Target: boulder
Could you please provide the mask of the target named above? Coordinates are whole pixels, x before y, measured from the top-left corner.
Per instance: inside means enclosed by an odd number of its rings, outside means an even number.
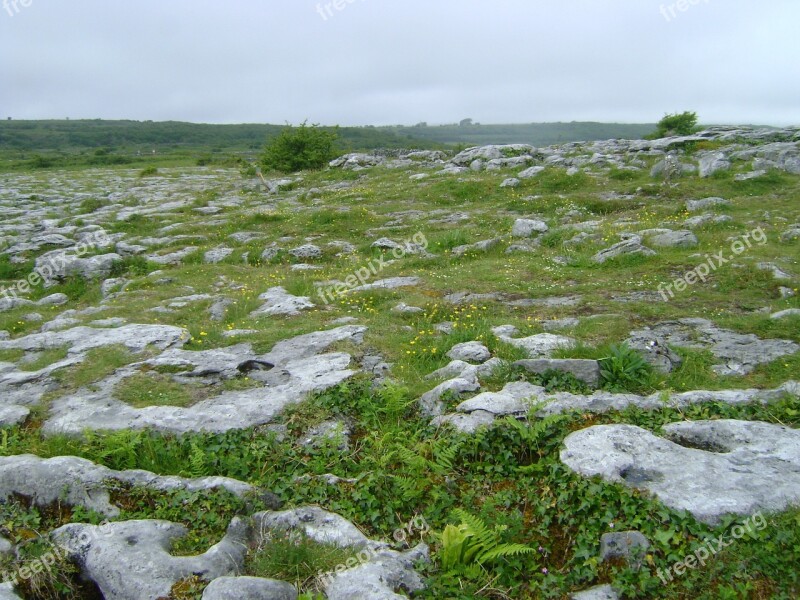
[[[461,360],[472,363],[484,363],[491,357],[491,353],[483,343],[473,341],[457,344],[447,353],[447,357],[456,360]]]
[[[213,580],[205,589],[202,596],[202,600],[297,600],[298,594],[295,586],[286,582],[262,578],[239,576],[237,577],[221,577]]]
[[[538,219],[517,219],[512,229],[512,237],[529,238],[535,233],[543,233],[548,231],[549,229],[548,225],[543,221]]]
[[[586,477],[599,476],[609,482],[624,484],[653,493],[666,505],[675,510],[686,510],[699,520],[716,526],[726,515],[752,515],[760,511],[781,511],[800,504],[800,431],[768,423],[730,420],[670,423],[664,426],[665,438],[659,437],[644,429],[629,425],[600,425],[572,433],[565,439],[561,459],[570,469]]]

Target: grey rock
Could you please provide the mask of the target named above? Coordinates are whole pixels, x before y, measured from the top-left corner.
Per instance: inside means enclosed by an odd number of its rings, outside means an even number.
[[[484,303],[482,302],[502,300],[503,295],[496,292],[486,293],[457,292],[444,296],[445,301],[452,304]]]
[[[420,307],[410,306],[404,303],[400,303],[393,307],[392,312],[403,314],[416,314],[423,313],[424,309]]]
[[[302,246],[289,250],[289,254],[293,257],[306,260],[309,259],[318,258],[322,256],[322,250],[318,247],[312,244],[307,244]]]
[[[598,391],[588,396],[561,392],[549,395],[542,399],[543,406],[535,415],[541,417],[575,411],[598,414],[610,411],[622,411],[630,407],[634,407],[644,410],[659,410],[665,408],[683,409],[694,405],[714,402],[728,404],[733,406],[751,404],[767,404],[781,399],[788,395],[800,395],[800,388],[796,382],[789,382],[773,390],[759,390],[755,389],[706,391],[701,390],[670,394],[656,393],[646,396],[631,394],[620,394]]]
[[[103,298],[107,298],[111,296],[115,291],[122,291],[122,288],[129,283],[127,279],[121,278],[110,278],[103,281],[101,285],[101,293]]]
[[[180,250],[165,254],[151,254],[146,257],[149,261],[161,265],[179,265],[185,258],[198,251],[198,248],[194,246],[189,246]]]
[[[345,452],[349,447],[349,437],[351,433],[350,427],[344,421],[337,421],[336,420],[323,422],[309,429],[299,443],[302,447],[317,448],[332,442],[338,442],[338,449]]]
[[[208,264],[216,264],[221,262],[231,255],[235,251],[231,248],[227,247],[218,247],[204,253],[204,262]]]
[[[679,162],[675,157],[669,157],[656,163],[653,167],[650,172],[651,177],[679,177],[691,174],[697,171],[697,168],[692,164]]]
[[[461,166],[469,165],[476,160],[490,161],[495,160],[501,160],[505,158],[518,157],[528,155],[536,151],[532,146],[524,144],[510,144],[508,145],[491,145],[469,148],[456,155],[451,161],[454,165]]]
[[[384,237],[377,240],[371,244],[371,248],[376,248],[382,250],[403,250],[403,245],[388,238]]]
[[[726,515],[752,515],[760,511],[781,511],[800,503],[800,431],[767,423],[729,420],[671,423],[663,428],[668,439],[660,438],[646,430],[631,425],[604,425],[591,427],[571,434],[565,439],[561,459],[569,468],[586,477],[599,476],[609,482],[622,483],[653,493],[666,505],[676,510],[687,510],[698,520],[715,525]]]
[[[9,311],[21,307],[28,306],[32,306],[35,304],[31,301],[26,299],[13,297],[7,297],[5,296],[0,298],[0,313]]]
[[[55,293],[47,296],[39,300],[36,304],[39,306],[61,306],[69,302],[69,298],[66,294],[60,293]]]
[[[425,379],[446,379],[462,377],[464,378],[481,377],[489,376],[496,368],[503,364],[503,361],[497,358],[492,358],[482,364],[475,365],[461,360],[454,360],[444,367],[433,372],[426,376]]]
[[[692,229],[711,224],[729,223],[733,221],[733,218],[727,215],[715,215],[711,213],[706,213],[706,214],[694,216],[689,218],[684,222],[684,226]]]
[[[577,295],[571,296],[553,296],[541,298],[525,299],[512,301],[507,303],[510,306],[525,308],[536,307],[553,308],[572,307],[577,306],[583,301],[583,296]]]
[[[160,325],[147,325],[134,324],[112,329],[100,329],[88,327],[77,327],[63,331],[53,332],[37,333],[10,340],[0,342],[0,349],[21,349],[27,351],[39,351],[66,346],[70,355],[82,354],[91,349],[112,345],[123,345],[133,352],[141,352],[149,346],[164,350],[174,346],[183,345],[189,338],[189,332],[179,327]]]
[[[711,368],[720,375],[745,375],[751,372],[757,365],[764,364],[795,353],[800,349],[800,345],[788,340],[776,339],[761,339],[752,334],[742,334],[732,331],[718,328],[712,322],[703,319],[692,318],[660,323],[648,329],[631,332],[632,345],[640,349],[646,349],[648,345],[664,348],[668,345],[697,349],[708,349],[722,362]]]
[[[781,241],[786,242],[795,240],[800,239],[800,223],[792,226],[781,235]]]
[[[535,241],[524,243],[518,243],[509,245],[505,252],[506,254],[525,253],[530,253],[537,252],[540,244],[532,242],[538,242],[538,240],[533,240]]]
[[[526,416],[533,405],[544,394],[544,388],[525,382],[512,382],[506,384],[501,392],[484,392],[458,405],[457,410],[463,413],[482,411],[498,416],[512,415],[517,416]]]
[[[15,593],[13,583],[9,582],[0,584],[0,600],[22,600],[20,596]]]
[[[67,456],[43,459],[33,455],[19,455],[0,458],[0,497],[4,500],[17,495],[25,496],[38,506],[46,506],[59,501],[71,506],[82,506],[96,511],[108,517],[117,517],[121,509],[111,501],[111,490],[114,482],[156,490],[178,490],[195,491],[217,489],[225,489],[235,495],[241,497],[255,489],[248,484],[224,477],[211,477],[196,479],[189,479],[178,477],[162,477],[143,470],[115,471],[81,458]]]
[[[605,533],[601,538],[600,560],[605,562],[610,560],[623,559],[630,565],[637,569],[641,567],[644,560],[644,556],[651,545],[649,541],[641,532],[635,531],[624,531]]]
[[[291,295],[282,287],[274,287],[259,296],[258,299],[265,302],[261,307],[251,313],[251,317],[256,317],[264,315],[272,316],[281,315],[295,316],[299,315],[302,311],[314,308],[314,303],[307,297],[300,297]]]
[[[253,241],[263,238],[264,236],[262,233],[256,232],[241,231],[232,234],[228,236],[228,239],[240,244],[246,244]]]
[[[269,261],[275,258],[281,252],[281,248],[280,248],[275,245],[267,247],[262,253],[261,256],[261,260]]]
[[[144,253],[148,250],[146,246],[131,244],[121,241],[117,243],[115,249],[118,254],[123,257],[136,256]]]
[[[476,391],[480,389],[480,385],[475,374],[468,374],[460,373],[454,378],[443,382],[421,396],[418,401],[422,414],[426,416],[438,416],[443,414],[446,407],[443,398],[446,396],[458,398],[462,393]]]
[[[352,523],[340,515],[326,511],[318,507],[312,506],[283,511],[271,512],[263,512],[253,515],[254,527],[260,539],[269,539],[270,532],[297,532],[318,543],[333,545],[342,548],[384,548],[381,544],[372,542]]]
[[[718,206],[731,206],[730,202],[722,198],[716,197],[711,197],[703,199],[686,201],[686,207],[689,212],[696,212],[702,210],[706,210]]]
[[[789,317],[795,317],[800,316],[800,309],[787,309],[782,311],[776,312],[769,317],[774,320],[781,319]]]
[[[156,600],[170,595],[171,587],[180,580],[196,575],[207,580],[211,580],[236,573],[242,569],[247,548],[249,529],[246,523],[237,518],[232,521],[224,538],[204,554],[197,556],[171,556],[170,550],[173,543],[189,533],[183,525],[156,520],[115,522],[99,526],[80,524],[69,524],[50,533],[53,540],[67,550],[71,559],[77,563],[83,575],[96,583],[106,600]]]
[[[640,352],[648,363],[658,371],[666,374],[671,372],[680,366],[682,362],[681,356],[671,349],[666,340],[656,335],[652,335],[649,330],[633,331],[626,342],[629,347]]]
[[[734,180],[739,182],[746,181],[758,178],[766,175],[768,171],[763,169],[761,170],[756,170],[746,173],[741,173],[734,176]]]
[[[571,600],[618,600],[621,598],[611,585],[601,585],[579,592],[575,593],[570,596]]]
[[[277,343],[269,353],[252,357],[238,368],[245,370],[251,378],[262,381],[265,387],[257,387],[245,390],[224,392],[186,408],[171,406],[150,406],[139,410],[113,398],[114,385],[137,371],[131,369],[121,370],[96,385],[96,391],[86,390],[57,399],[52,404],[50,415],[43,428],[45,435],[61,434],[80,435],[87,429],[107,430],[146,429],[177,433],[204,431],[217,433],[269,423],[288,406],[303,401],[310,393],[322,391],[343,382],[356,373],[349,368],[352,359],[347,353],[324,353],[333,343],[348,341],[361,344],[366,327],[346,326],[335,329],[307,334]]]
[[[266,187],[270,194],[276,194],[282,191],[293,188],[292,187],[298,182],[302,180],[298,179],[280,178],[280,179],[269,180],[265,182]]]
[[[709,177],[718,172],[729,170],[731,167],[731,163],[724,152],[711,152],[701,157],[699,161],[699,176],[703,178]]]
[[[534,374],[542,374],[548,371],[557,371],[571,374],[577,379],[592,387],[598,387],[600,380],[600,366],[597,360],[565,359],[539,359],[537,360],[523,360],[512,363],[516,366],[521,367]]]
[[[608,248],[601,251],[593,256],[592,260],[598,264],[602,264],[609,260],[625,255],[637,254],[647,256],[653,256],[657,253],[651,249],[646,247],[641,244],[641,239],[635,236],[628,239],[624,240]]]
[[[373,554],[367,562],[348,570],[324,578],[324,588],[328,600],[401,600],[425,588],[422,578],[414,569],[416,563],[428,560],[428,548],[424,544],[420,545],[404,553],[386,550]]]
[[[781,280],[791,280],[792,276],[784,271],[777,265],[775,263],[767,262],[761,262],[756,264],[756,269],[767,271],[771,271],[773,275],[774,279]]]
[[[10,427],[25,422],[30,414],[30,410],[26,407],[13,404],[0,404],[0,427]]]
[[[520,179],[527,179],[535,177],[547,169],[542,166],[533,166],[519,173],[517,177]]]
[[[115,253],[82,258],[77,256],[64,254],[63,252],[56,252],[43,255],[36,259],[36,272],[40,274],[44,280],[45,287],[49,287],[71,276],[78,276],[88,279],[102,279],[108,277],[114,264],[122,260],[121,256]]]
[[[466,362],[483,363],[491,358],[491,354],[487,347],[482,343],[473,341],[457,344],[445,355],[454,360],[462,360]]]
[[[4,556],[13,553],[14,546],[9,540],[2,536],[0,536],[0,556]]]
[[[462,256],[470,252],[487,252],[498,245],[501,241],[499,237],[487,240],[483,240],[475,243],[456,247],[451,250],[452,255],[458,257]]]
[[[224,319],[229,307],[235,304],[233,300],[229,298],[222,298],[215,300],[208,310],[209,315],[211,320],[215,322],[222,322]]]
[[[380,280],[352,288],[351,292],[358,292],[379,289],[396,289],[406,287],[412,287],[420,285],[422,281],[419,277],[395,277]]]
[[[517,237],[526,238],[530,237],[535,233],[543,233],[548,231],[549,227],[544,221],[536,219],[517,219],[512,229],[512,236]]]
[[[221,577],[213,580],[205,589],[202,596],[202,600],[297,600],[298,594],[294,586],[286,582],[261,578],[240,576],[238,577]]]
[[[563,336],[547,333],[538,334],[521,338],[515,338],[511,336],[518,334],[516,328],[509,326],[500,326],[492,329],[492,331],[498,339],[514,346],[525,349],[532,358],[544,358],[548,357],[556,350],[569,348],[573,347],[575,343],[573,339]]]
[[[475,411],[467,414],[456,413],[440,416],[433,419],[432,424],[436,426],[443,426],[448,425],[460,432],[469,434],[474,433],[481,429],[489,427],[493,425],[496,418],[494,414],[484,411]]]
[[[521,182],[518,178],[508,178],[503,181],[500,186],[502,188],[516,188],[520,186]]]
[[[690,231],[683,230],[658,234],[648,240],[650,244],[658,248],[689,248],[697,246],[699,242],[695,234]]]
[[[541,322],[542,327],[548,332],[555,331],[577,327],[580,323],[579,319],[571,317],[560,319],[546,320]]]

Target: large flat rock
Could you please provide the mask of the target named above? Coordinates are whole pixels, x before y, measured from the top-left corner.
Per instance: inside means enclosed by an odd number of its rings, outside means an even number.
[[[599,425],[575,432],[565,439],[561,459],[570,469],[586,477],[598,476],[609,482],[621,483],[653,493],[662,502],[675,510],[686,510],[699,520],[714,525],[726,515],[751,515],[759,511],[780,511],[800,503],[800,431],[767,423],[729,420],[672,423],[664,427],[666,438],[659,437],[644,429],[629,425]]]

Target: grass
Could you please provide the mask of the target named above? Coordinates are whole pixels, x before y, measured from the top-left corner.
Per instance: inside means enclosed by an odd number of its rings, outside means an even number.
[[[68,348],[66,346],[44,350],[35,354],[32,360],[28,361],[21,361],[19,365],[20,369],[24,371],[38,371],[66,358],[68,354]]]
[[[245,569],[247,575],[257,577],[287,581],[296,585],[299,590],[305,592],[318,590],[321,578],[332,572],[340,565],[350,566],[359,564],[356,558],[357,551],[352,548],[320,543],[301,534],[282,532],[272,532],[269,539],[248,554]]]
[[[78,389],[101,380],[120,368],[143,358],[135,355],[123,346],[107,346],[105,347],[92,349],[87,352],[84,360],[74,367],[60,371],[57,375],[60,382],[71,389]]]
[[[167,406],[188,407],[202,399],[207,395],[200,386],[177,383],[168,376],[163,374],[155,374],[139,373],[125,379],[115,387],[114,396],[119,400],[136,408],[142,408],[150,406]]]
[[[204,171],[202,188],[192,184],[191,169],[159,165],[158,176],[189,202],[188,208],[166,216],[100,217],[106,231],[136,237],[200,236],[153,247],[148,252],[170,253],[192,244],[201,249],[179,265],[160,267],[140,257],[122,260],[112,274],[132,280],[123,293],[102,303],[103,311],[81,320],[118,317],[133,323],[158,323],[186,328],[192,337],[184,349],[200,351],[249,342],[256,353],[267,353],[279,340],[332,327],[337,318],[350,317],[368,328],[362,346],[335,346],[359,358],[378,355],[392,365],[393,384],[375,389],[365,376],[312,396],[275,419],[283,434],[262,427],[222,434],[194,433],[179,437],[148,432],[89,432],[81,438],[41,435],[38,419],[1,431],[0,455],[80,456],[115,469],[141,468],[165,475],[234,477],[274,492],[289,506],[318,505],[352,519],[368,536],[385,539],[415,515],[423,515],[435,532],[457,522],[452,509],[467,509],[491,528],[502,527],[504,541],[540,548],[534,557],[511,557],[484,573],[454,577],[439,570],[439,542],[429,536],[434,562],[423,570],[429,587],[420,598],[559,598],[593,585],[611,583],[630,598],[792,598],[800,588],[795,566],[800,523],[797,509],[768,515],[765,533],[727,549],[706,566],[664,586],[655,574],[691,552],[699,540],[726,532],[734,518],[712,528],[637,491],[575,476],[558,459],[566,435],[595,424],[628,423],[659,433],[665,424],[688,419],[739,418],[800,427],[799,400],[788,397],[764,407],[705,403],[685,409],[629,410],[598,415],[577,413],[517,425],[504,421],[492,430],[468,437],[432,425],[418,413],[416,399],[437,384],[425,376],[450,362],[446,354],[456,343],[479,340],[505,362],[481,384],[489,391],[521,378],[554,391],[589,392],[579,382],[552,374],[536,377],[509,366],[525,354],[493,336],[492,327],[511,324],[524,336],[544,332],[544,322],[573,316],[580,324],[556,332],[575,338],[578,344],[558,357],[603,359],[635,329],[690,316],[706,318],[734,331],[800,342],[798,319],[771,320],[769,313],[800,306],[799,297],[781,298],[779,286],[797,287],[799,242],[780,242],[785,224],[797,222],[800,177],[774,172],[749,182],[735,182],[733,175],[749,167],[736,163],[733,173],[703,180],[689,176],[670,189],[649,178],[649,163],[639,171],[612,169],[570,175],[555,166],[511,190],[498,185],[515,172],[470,173],[408,182],[409,171],[378,168],[356,173],[332,171],[305,172],[297,189],[270,196],[232,170]],[[418,275],[419,287],[349,294],[297,317],[250,317],[261,293],[276,285],[315,299],[315,282],[344,278],[377,257],[371,242],[382,236],[400,242],[423,232],[435,258],[406,256],[386,265],[375,278]],[[160,493],[121,488],[112,494],[123,510],[118,519],[161,518],[186,524],[191,531],[173,550],[181,554],[201,553],[220,540],[232,516],[254,513],[258,502],[209,491]],[[684,362],[670,374],[649,374],[639,386],[627,383],[619,388],[640,393],[777,387],[800,373],[800,354],[761,365],[746,377],[719,377],[710,369],[717,361],[705,350],[676,348]],[[621,240],[620,233],[661,227],[684,228],[686,200],[719,195],[731,200],[732,223],[696,228],[700,244],[694,249],[663,249],[653,258],[632,257],[595,266],[592,255]],[[312,593],[315,575],[352,557],[352,551],[327,547],[302,538],[277,537],[248,557],[248,573],[287,579]],[[188,406],[220,392],[250,389],[261,384],[242,375],[214,387],[176,383],[177,369],[140,370],[119,384],[114,396],[134,406]],[[730,248],[730,239],[761,225],[768,243],[756,246],[666,303],[647,296],[698,265],[704,255]],[[146,359],[118,346],[90,351],[83,363],[58,371],[59,394],[93,385],[122,367]],[[151,185],[132,169],[31,173],[31,196],[59,182],[83,188],[99,197],[118,176],[133,188]],[[653,544],[642,571],[596,560],[599,539],[606,531],[641,530]],[[82,509],[61,516],[22,506],[2,515],[3,535],[50,528],[73,519],[95,518]],[[551,227],[533,253],[506,255],[514,218],[543,218]],[[332,418],[349,422],[350,450],[343,454],[334,445],[300,446],[309,428]],[[76,279],[30,295],[31,299],[62,290],[76,311],[101,305],[100,284]],[[221,321],[211,321],[208,300],[158,313],[174,298],[193,294],[223,295],[234,301]],[[318,272],[293,272],[287,250],[311,242],[325,249]],[[15,338],[39,330],[41,323],[26,318],[33,306],[0,313],[0,328]],[[92,198],[65,204],[57,217],[67,223],[103,206]],[[236,197],[222,214],[227,223],[213,227],[193,208]],[[457,259],[449,251],[458,246],[503,237],[498,249]],[[513,300],[581,295],[575,306],[512,306]],[[29,274],[34,252],[19,266],[0,254],[0,281]],[[502,298],[452,306],[443,297],[454,292],[503,293]],[[597,237],[574,247],[563,246],[583,221],[598,221]],[[777,259],[796,279],[780,283],[754,264]],[[202,253],[223,243],[236,251],[220,265],[204,265]],[[347,240],[358,249],[353,256],[335,257],[326,243]],[[202,589],[203,581],[187,580],[174,592],[190,597]],[[240,245],[227,236],[238,231],[255,231],[261,238]],[[359,481],[331,486],[314,477],[329,473]],[[40,366],[54,363],[66,350],[62,348],[35,357]],[[283,250],[274,260],[260,261],[261,251],[274,242]],[[24,352],[0,349],[0,361],[20,362]],[[400,302],[423,309],[419,314],[401,314],[390,310]],[[454,212],[466,212],[470,219],[453,223],[435,221]],[[35,307],[48,321],[64,308]],[[222,335],[232,329],[256,330],[242,339]],[[442,321],[454,324],[450,334],[436,330]],[[120,203],[132,206],[140,202],[134,193]],[[323,191],[312,198],[304,193],[313,187]],[[623,299],[631,293],[646,294],[633,301]],[[353,187],[329,188],[345,180]]]

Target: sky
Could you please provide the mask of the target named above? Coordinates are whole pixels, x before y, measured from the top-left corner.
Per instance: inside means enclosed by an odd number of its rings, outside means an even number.
[[[86,118],[184,121],[214,123],[310,123],[351,125],[440,124],[471,118],[480,123],[587,121],[653,123],[666,113],[696,110],[702,123],[800,125],[800,2],[794,0],[399,0],[0,0],[0,119]]]

